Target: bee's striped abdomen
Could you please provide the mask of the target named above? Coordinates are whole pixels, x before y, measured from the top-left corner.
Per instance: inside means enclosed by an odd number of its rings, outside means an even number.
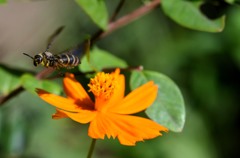
[[[80,64],[80,62],[79,58],[71,54],[59,54],[61,55],[57,55],[56,57],[58,60],[59,65],[60,67],[64,67],[71,68],[76,66]]]

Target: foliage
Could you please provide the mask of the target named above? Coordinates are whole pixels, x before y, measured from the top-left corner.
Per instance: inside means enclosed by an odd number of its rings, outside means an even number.
[[[0,76],[3,76],[0,78],[0,82],[3,83],[5,83],[0,85],[0,91],[1,89],[0,94],[3,95],[7,95],[12,91],[18,87],[20,86],[20,80],[18,76],[12,73],[8,70],[7,70],[2,67],[0,67]]]
[[[105,30],[106,30],[108,21],[108,15],[106,6],[104,0],[97,0],[99,1],[91,0],[76,0],[77,4],[83,8],[83,9],[90,17],[94,22],[96,24],[101,28]]]
[[[155,121],[167,127],[171,130],[177,132],[181,132],[183,128],[185,121],[185,114],[184,103],[183,98],[180,91],[176,85],[175,86],[174,82],[164,75],[157,72],[151,71],[134,71],[131,76],[130,85],[132,90],[147,82],[152,80],[153,81],[157,84],[159,88],[158,92],[158,96],[156,100],[153,105],[149,108],[146,110],[147,115]]]
[[[165,13],[171,18],[178,23],[183,26],[201,31],[214,32],[219,32],[223,30],[225,21],[225,18],[226,17],[222,16],[216,19],[210,19],[203,14],[199,8],[203,5],[204,2],[198,2],[184,1],[178,0],[180,1],[172,0],[163,0],[162,2],[162,6]]]
[[[34,94],[36,94],[35,91],[36,88],[39,88],[44,89],[48,91],[56,94],[60,94],[60,93],[62,90],[59,85],[52,81],[44,80],[38,80],[33,76],[29,74],[25,74],[21,76],[21,80],[23,88],[30,92]]]
[[[125,68],[127,67],[127,63],[123,60],[116,57],[107,52],[96,47],[94,47],[91,52],[91,56],[89,62],[87,59],[87,55],[83,56],[82,61],[82,62],[79,66],[80,71],[85,72],[93,71],[95,70],[100,71],[104,69],[117,67],[121,68]]]

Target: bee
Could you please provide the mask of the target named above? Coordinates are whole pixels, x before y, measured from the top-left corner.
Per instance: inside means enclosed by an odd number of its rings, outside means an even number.
[[[70,54],[63,54],[55,55],[50,52],[43,52],[38,54],[33,57],[25,53],[22,53],[25,55],[33,59],[33,65],[36,66],[40,65],[40,64],[46,67],[61,68],[67,68],[69,69],[79,65],[80,64],[80,60],[77,56]]]
[[[49,52],[49,48],[50,48],[52,44],[55,39],[60,33],[63,29],[65,27],[61,26],[63,27],[58,28],[55,32],[49,39],[49,41],[47,47],[45,51],[36,55],[33,57],[28,54],[24,53],[23,54],[29,57],[33,60],[33,65],[35,66],[42,65],[46,67],[61,68],[69,68],[67,69],[73,68],[77,66],[81,63],[79,57],[69,53],[55,54]]]

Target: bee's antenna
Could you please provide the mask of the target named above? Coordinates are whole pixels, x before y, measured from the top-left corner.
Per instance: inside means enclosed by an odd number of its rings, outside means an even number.
[[[35,59],[33,57],[28,54],[24,53],[23,54],[25,55],[33,59]]]

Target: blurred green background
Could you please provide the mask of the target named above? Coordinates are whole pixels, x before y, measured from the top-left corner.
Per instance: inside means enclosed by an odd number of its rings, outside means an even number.
[[[172,78],[182,91],[186,105],[186,125],[181,133],[171,132],[155,139],[139,143],[134,147],[121,146],[117,140],[98,140],[93,158],[120,158],[125,157],[134,158],[211,158],[240,157],[239,149],[240,141],[240,107],[239,102],[240,90],[240,7],[232,7],[227,10],[226,27],[222,33],[206,33],[186,29],[176,24],[164,15],[161,9],[157,9],[128,25],[119,29],[96,43],[101,48],[127,61],[130,66],[143,65],[145,70],[154,70],[165,74]],[[99,30],[73,0],[56,0],[29,2],[31,1],[12,1],[0,6],[0,69],[18,76],[26,72],[40,72],[43,68],[34,68],[31,60],[22,54],[24,52],[34,55],[44,50],[49,36],[61,25],[66,26],[51,48],[52,52],[60,52],[82,42],[86,35],[90,35]],[[63,119],[56,121],[51,119],[51,115],[55,112],[54,108],[48,105],[38,98],[35,94],[24,91],[0,107],[0,157],[14,158],[19,157],[28,158],[77,158],[86,156],[91,141],[87,134],[87,125],[81,125],[69,119]],[[142,5],[139,0],[127,1],[119,15],[124,15]],[[111,15],[118,1],[106,1]],[[0,76],[1,87],[4,87],[4,76]],[[61,83],[61,79],[55,82]]]

